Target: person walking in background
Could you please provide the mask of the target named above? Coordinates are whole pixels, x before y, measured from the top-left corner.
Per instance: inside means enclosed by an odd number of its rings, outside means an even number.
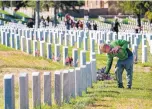
[[[49,15],[46,20],[47,22],[47,26],[49,26],[50,19]]]
[[[79,21],[79,29],[83,29],[83,22],[81,21]]]
[[[93,30],[97,30],[97,25],[94,21],[93,26]]]
[[[65,15],[65,25],[67,30],[70,30],[71,21],[70,16],[68,13]]]
[[[114,30],[117,34],[117,38],[118,36],[118,35],[120,24],[118,21],[117,17],[114,24]]]
[[[29,19],[27,23],[27,27],[32,28],[33,28],[34,22],[32,19]]]
[[[76,23],[76,28],[78,29],[79,28],[79,24],[80,20],[79,19]]]

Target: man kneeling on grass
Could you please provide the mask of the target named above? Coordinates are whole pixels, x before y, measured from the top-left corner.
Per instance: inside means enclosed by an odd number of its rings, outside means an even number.
[[[118,84],[118,88],[124,88],[122,80],[122,74],[124,70],[125,69],[127,73],[127,88],[130,89],[131,89],[132,84],[132,80],[133,66],[133,54],[128,48],[128,44],[130,43],[124,40],[117,40],[115,41],[114,41],[109,44],[102,44],[99,46],[101,51],[104,53],[107,53],[108,59],[106,68],[105,73],[108,74],[110,70],[112,65],[113,59],[115,57],[119,58],[117,63],[116,66],[115,73]]]

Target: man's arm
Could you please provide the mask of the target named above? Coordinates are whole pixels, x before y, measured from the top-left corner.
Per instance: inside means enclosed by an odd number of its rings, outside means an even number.
[[[107,62],[106,69],[105,73],[108,74],[111,68],[113,61],[113,57],[108,54],[108,58]]]
[[[119,46],[123,49],[129,48],[128,47],[129,42],[125,40],[116,40],[114,43],[114,45]]]

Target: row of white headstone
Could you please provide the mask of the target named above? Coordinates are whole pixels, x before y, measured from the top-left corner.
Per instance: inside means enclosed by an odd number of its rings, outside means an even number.
[[[77,96],[82,96],[82,92],[87,92],[87,88],[90,87],[92,87],[92,83],[95,82],[96,82],[96,59],[92,59],[92,61],[88,62],[83,62],[81,66],[74,69],[65,70],[61,71],[55,71],[54,75],[55,79],[54,86],[54,99],[56,104],[61,106],[64,102],[68,103],[71,97],[74,98]],[[15,90],[14,81],[15,83],[14,75],[12,74],[5,74],[4,77],[4,109],[15,109],[15,97],[14,92],[15,94]],[[26,73],[21,73],[19,77],[19,109],[29,109],[29,87],[28,74]],[[41,88],[40,73],[38,72],[33,72],[32,75],[32,104],[33,108],[35,108],[39,106],[41,106]],[[53,85],[51,82],[51,73],[49,72],[44,72],[43,77],[43,89],[44,93],[43,94],[43,103],[51,106],[52,104],[53,99],[52,96],[53,92],[51,86]]]
[[[64,49],[70,44],[70,46],[74,46],[76,43],[77,47],[78,48],[82,48],[82,42],[83,44],[83,48],[86,52],[88,49],[88,38],[90,41],[90,53],[95,52],[95,43],[99,46],[102,43],[109,43],[114,40],[121,39],[127,40],[131,42],[131,43],[129,46],[129,48],[133,47],[133,51],[135,55],[139,51],[135,50],[140,43],[141,38],[142,40],[147,39],[149,43],[150,47],[150,53],[151,51],[151,39],[148,39],[148,37],[151,37],[150,34],[140,34],[130,33],[120,32],[117,38],[116,33],[109,31],[110,32],[100,31],[73,31],[67,31],[70,33],[66,34],[63,34],[67,32],[65,30],[63,33],[59,34],[58,31],[54,32],[47,32],[46,30],[42,30],[39,32],[38,30],[36,34],[40,34],[36,36],[38,36],[38,38],[33,39],[33,54],[35,57],[35,52],[37,48],[37,43],[38,43],[36,39],[38,39],[40,42],[40,56],[44,56],[45,49],[44,46],[45,42],[47,42],[47,58],[51,58],[51,43],[56,44],[55,47],[55,57],[56,59],[59,55],[60,44],[65,46]],[[27,52],[27,53],[31,53],[31,43],[32,39],[29,34],[23,34],[26,36],[24,37],[19,37],[19,35],[17,34],[15,35],[16,49],[17,49],[21,46],[21,50]],[[11,37],[11,42],[10,40],[11,46],[13,49],[15,44],[13,44],[14,40],[14,34],[13,32],[11,36],[9,33],[9,31],[13,31],[11,30],[7,30],[3,31],[1,31],[1,44],[5,44],[7,47],[9,44],[9,34]],[[22,35],[23,33],[30,33],[30,30],[23,30],[21,29],[17,31]],[[146,55],[147,54],[146,50],[142,50],[143,52],[143,56],[141,57],[145,57],[144,54]],[[101,53],[98,46],[98,52],[99,54]],[[42,37],[44,34],[44,38],[42,41]],[[19,43],[18,45],[20,39],[21,41],[21,45]],[[64,56],[68,56],[65,54],[68,54],[63,53]],[[145,47],[141,48],[143,49],[147,48]],[[144,44],[146,45],[146,40]],[[27,51],[25,51],[26,49],[27,47]],[[65,50],[63,50],[63,52],[65,52]],[[32,34],[34,31],[31,33]],[[141,37],[144,36],[143,38]],[[136,58],[138,57],[137,55]],[[64,40],[64,44],[63,43]]]
[[[137,28],[137,24],[135,23],[124,24],[120,22],[121,29],[120,27],[119,30],[121,32],[125,32],[123,31],[128,32],[132,32],[133,33],[134,32],[135,34],[135,29]],[[100,22],[98,22],[99,26],[98,24],[98,30],[102,30],[106,31],[106,30],[110,31],[111,29],[111,24]],[[147,31],[150,32],[152,31],[151,29],[151,25],[146,23],[144,24],[142,24],[143,29],[142,32],[146,31],[147,33]]]
[[[14,33],[10,34],[8,32],[2,31],[1,32],[1,44],[12,47],[12,48],[16,48],[16,50],[22,49],[21,50],[24,52],[28,52],[26,53],[31,54],[32,52],[32,41],[33,43],[33,56],[36,56],[36,52],[38,49],[38,43],[40,43],[40,56],[45,57],[45,51],[47,51],[47,57],[48,59],[52,59],[52,47],[51,49],[52,44],[51,43],[45,43],[45,41],[39,41],[30,39],[32,38],[27,38],[23,36],[19,37],[19,35],[18,34],[14,35]],[[65,40],[65,46],[63,46],[63,63],[65,66],[65,58],[67,58],[68,54],[68,37],[66,37],[64,38]],[[58,59],[56,58],[59,57],[60,53],[60,45],[62,44],[58,44],[57,41],[54,41],[55,44],[54,59]],[[77,53],[78,55],[78,51],[77,49],[73,49],[73,53],[74,65],[76,65],[76,62],[78,57]],[[91,53],[94,52],[95,52],[95,44],[93,39],[92,39],[90,47],[91,49]],[[84,39],[84,50],[87,51],[88,49],[88,45],[87,40],[89,39],[85,38]],[[80,48],[81,46],[82,40],[81,42],[81,37],[78,37],[77,48]],[[71,46],[74,46],[74,38],[75,37],[71,36],[73,40],[70,41],[72,42]],[[54,36],[54,39],[56,39],[55,37],[57,36]],[[51,36],[46,36],[49,37],[53,37]],[[46,48],[45,49],[45,44],[46,44]],[[62,39],[60,40],[63,40],[63,38]]]

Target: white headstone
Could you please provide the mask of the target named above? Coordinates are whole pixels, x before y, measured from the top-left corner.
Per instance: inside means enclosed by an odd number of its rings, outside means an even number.
[[[61,85],[62,81],[61,83],[62,78],[61,80],[61,75],[60,71],[57,71],[53,74],[55,74],[55,101],[57,105],[61,106]]]
[[[10,41],[11,48],[15,48],[15,39],[14,41],[15,37],[15,34],[13,32],[11,35],[11,43]]]
[[[55,50],[54,57],[57,62],[58,57],[60,57],[60,45],[58,44],[55,45]]]
[[[21,51],[25,52],[26,48],[26,44],[25,46],[26,43],[26,40],[24,36],[21,36]]]
[[[92,79],[91,66],[91,62],[87,62],[86,64],[87,76],[87,87],[92,87]]]
[[[51,88],[51,73],[49,72],[44,72],[43,77],[44,75],[44,85],[43,83],[44,89],[44,98],[43,96],[44,100],[44,103],[49,105],[50,107],[52,104],[52,98],[50,97],[52,97],[51,93],[52,95]]]
[[[147,61],[147,46],[145,45],[141,48],[143,49],[142,52],[142,63],[148,62]]]
[[[20,108],[21,109],[29,109],[29,101],[28,88],[28,74],[26,73],[21,73],[19,77],[19,91],[20,105],[19,104]]]
[[[81,37],[78,36],[77,39],[77,48],[81,48]]]
[[[19,35],[15,35],[15,43],[16,47],[15,45],[16,50],[19,50],[20,48],[20,39]]]
[[[31,54],[32,50],[31,52],[31,40],[29,39],[26,40],[26,45],[27,49],[26,50],[28,54]]]
[[[95,52],[95,40],[94,39],[90,39],[90,52]]]
[[[132,50],[134,58],[134,61],[137,62],[138,60],[138,49],[137,45],[133,44],[132,47],[133,47]]]
[[[83,91],[87,92],[87,72],[86,65],[81,65],[81,71],[83,79],[82,80],[82,87],[83,85],[82,89]]]
[[[85,65],[86,65],[86,52],[81,50],[80,53],[80,66]]]
[[[76,78],[75,74],[75,70],[73,69],[69,69],[69,86],[71,97],[74,97],[75,99],[76,95],[76,91],[75,90],[76,86],[76,82],[75,78],[76,80],[75,76]]]
[[[84,50],[87,51],[88,50],[88,46],[87,39],[89,38],[85,37],[83,39],[84,43],[83,41]]]
[[[71,43],[70,42],[71,46],[74,46],[74,36],[71,35],[70,39],[71,39],[70,41]]]
[[[40,41],[40,56],[44,57],[45,55],[45,50],[44,45],[44,41]]]
[[[4,104],[4,109],[15,109],[15,104],[14,89],[14,79],[13,75],[9,74],[8,74],[4,76],[4,101],[5,99]]]
[[[75,70],[76,82],[75,81],[76,85],[75,87],[77,88],[75,88],[76,94],[76,96],[82,96],[81,85],[82,83],[81,82],[83,77],[81,75],[81,69],[79,68],[75,68]]]
[[[67,46],[63,46],[63,65],[66,65],[66,58],[68,58],[68,47]]]
[[[103,42],[100,38],[98,41],[98,54],[101,54],[101,50],[99,48],[100,44],[104,43]]]
[[[37,46],[37,40],[33,40],[33,56],[37,56],[36,55],[38,49],[37,48],[38,44]]]
[[[98,81],[96,79],[97,72],[96,71],[96,59],[92,59],[91,62],[91,67],[92,77],[92,81],[94,82]]]
[[[65,34],[65,46],[68,46],[69,42],[69,35],[67,34]]]
[[[37,108],[36,107],[41,105],[41,93],[40,80],[40,76],[39,72],[33,72],[32,75],[32,96],[33,104],[33,108]]]
[[[53,40],[54,38],[54,44],[55,44],[59,43],[57,41],[57,33],[55,31],[54,35]]]
[[[52,54],[51,43],[47,43],[47,59],[52,59]]]
[[[70,86],[69,88],[70,84],[69,78],[70,80],[69,75],[69,71],[67,70],[65,70],[61,73],[63,73],[63,83],[62,81],[63,85],[63,102],[64,102],[68,103],[69,101],[71,92],[70,91]]]
[[[78,65],[78,49],[74,48],[72,51],[73,64],[73,67],[77,67]]]

